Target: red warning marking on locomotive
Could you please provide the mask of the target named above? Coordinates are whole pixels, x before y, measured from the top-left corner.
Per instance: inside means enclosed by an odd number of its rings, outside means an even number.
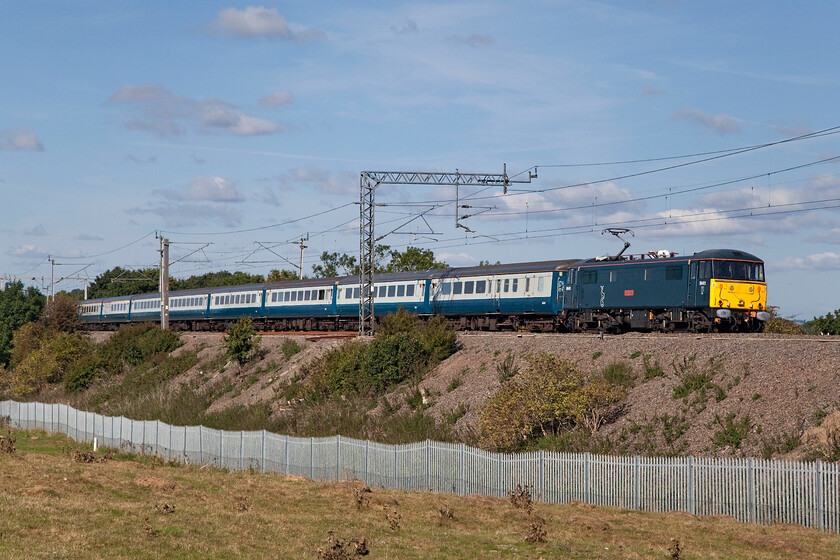
[[[630,289],[629,290],[625,290],[624,293],[625,296],[633,296],[634,294],[634,290]]]

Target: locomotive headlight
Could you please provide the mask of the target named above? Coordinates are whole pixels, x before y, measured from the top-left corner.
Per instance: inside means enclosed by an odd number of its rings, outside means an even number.
[[[770,313],[765,311],[761,311],[756,313],[756,318],[760,321],[766,321],[770,319],[771,317]]]
[[[723,319],[727,319],[731,317],[731,311],[728,309],[718,309],[716,312],[716,316],[719,318]]]
[[[739,300],[738,305],[741,307],[743,307],[745,303],[744,300]]]

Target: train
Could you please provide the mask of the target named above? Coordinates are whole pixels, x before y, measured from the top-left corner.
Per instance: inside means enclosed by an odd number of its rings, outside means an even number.
[[[767,293],[763,261],[750,253],[731,249],[713,249],[686,256],[663,250],[640,254],[467,267],[459,267],[375,275],[373,288],[375,321],[402,308],[421,317],[444,316],[457,330],[623,333],[629,331],[694,332],[759,332],[770,317],[766,309]],[[347,276],[175,291],[169,293],[169,327],[186,331],[224,331],[241,317],[251,317],[256,328],[265,331],[342,331],[358,329],[360,290],[359,276]],[[79,317],[86,329],[113,330],[124,324],[159,320],[162,302],[159,292],[88,300],[78,303]]]

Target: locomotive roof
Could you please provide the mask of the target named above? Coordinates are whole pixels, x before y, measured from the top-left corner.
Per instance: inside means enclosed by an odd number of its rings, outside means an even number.
[[[603,265],[616,264],[636,264],[653,263],[667,261],[680,261],[706,259],[741,260],[750,261],[763,262],[759,257],[746,252],[733,249],[712,249],[693,253],[693,255],[676,255],[669,257],[656,257],[654,252],[643,255],[625,255],[615,261],[608,257],[591,258],[579,261],[574,265],[578,266],[589,264],[599,264]]]

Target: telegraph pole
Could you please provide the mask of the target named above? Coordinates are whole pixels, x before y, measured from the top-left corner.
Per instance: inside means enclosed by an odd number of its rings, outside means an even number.
[[[362,171],[360,177],[360,267],[359,281],[360,291],[359,314],[359,336],[374,335],[374,298],[373,294],[374,274],[374,253],[375,247],[374,224],[375,190],[382,184],[422,185],[445,186],[456,186],[456,191],[461,186],[501,186],[505,195],[509,185],[513,183],[530,183],[532,179],[537,178],[537,174],[529,171],[527,179],[512,180],[507,174],[505,165],[501,174],[478,173],[460,173],[457,169],[454,173],[440,172],[412,172]],[[458,205],[456,201],[456,226],[472,231],[458,222],[468,216],[458,217]]]
[[[169,240],[162,236],[158,236],[160,243],[160,247],[161,259],[160,264],[160,286],[161,308],[161,330],[168,330],[169,326]]]
[[[51,264],[51,279],[50,300],[54,302],[54,277],[55,259],[50,256],[48,258]]]
[[[300,250],[299,278],[299,279],[303,279],[303,259],[304,249],[309,247],[304,244],[309,238],[308,233],[305,238],[301,237],[299,242]]]

